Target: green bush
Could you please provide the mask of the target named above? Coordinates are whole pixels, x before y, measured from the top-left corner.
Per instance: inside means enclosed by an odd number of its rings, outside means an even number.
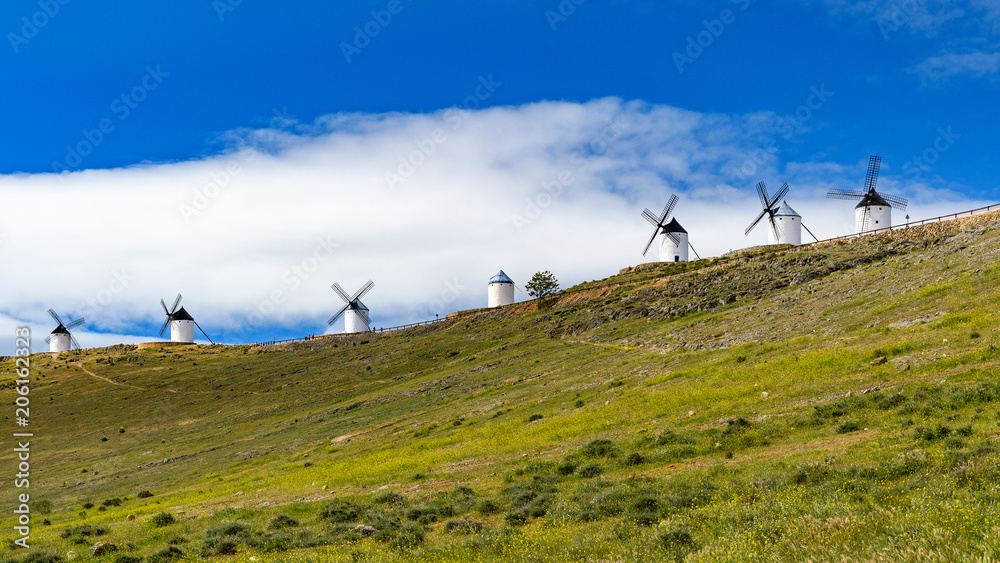
[[[151,521],[155,527],[164,527],[175,523],[176,521],[175,517],[169,513],[163,512],[154,516]]]
[[[495,500],[489,499],[485,499],[479,503],[477,509],[481,514],[486,515],[490,515],[495,514],[501,511],[501,507]]]
[[[360,509],[355,503],[341,499],[337,499],[327,504],[321,509],[320,517],[332,523],[342,523],[353,522],[357,520],[360,514]]]
[[[141,563],[142,561],[141,557],[128,555],[120,555],[115,558],[114,563]]]
[[[625,465],[633,467],[641,465],[647,461],[640,453],[635,452],[628,455],[625,460]]]
[[[543,419],[544,417],[543,415],[539,414],[532,414],[528,419],[528,423]]]
[[[846,421],[837,426],[836,431],[839,434],[843,434],[857,431],[861,429],[860,425],[858,423],[851,421]]]
[[[62,561],[65,559],[58,554],[41,551],[37,552],[31,553],[19,559],[12,560],[16,563],[57,563]]]
[[[287,515],[281,514],[272,518],[269,524],[269,528],[278,530],[282,529],[293,528],[299,526],[299,521],[292,517]]]
[[[137,494],[138,498],[149,498],[155,496],[151,492],[147,490],[142,491]]]
[[[183,557],[184,555],[183,551],[174,546],[170,546],[162,550],[148,556],[146,560],[150,563],[162,563],[172,561]]]
[[[580,467],[576,472],[577,475],[584,478],[592,478],[601,475],[604,471],[603,467],[597,463],[590,463]]]
[[[580,452],[585,456],[593,458],[609,458],[617,456],[617,449],[612,441],[608,439],[595,439],[581,448]]]

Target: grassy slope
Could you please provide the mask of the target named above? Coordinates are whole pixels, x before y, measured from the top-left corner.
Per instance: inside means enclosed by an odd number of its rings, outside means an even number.
[[[325,339],[270,348],[200,347],[136,350],[125,347],[32,357],[33,498],[52,502],[49,528],[36,513],[33,543],[54,552],[88,551],[58,533],[86,522],[109,529],[103,540],[134,543],[134,555],[146,555],[181,537],[183,551],[198,554],[206,529],[237,519],[261,531],[275,513],[294,515],[304,531],[328,545],[274,554],[240,546],[241,557],[296,561],[315,552],[330,560],[409,558],[435,560],[556,559],[657,560],[674,555],[692,560],[836,558],[851,552],[861,559],[971,558],[995,548],[998,411],[996,308],[1000,228],[992,215],[838,244],[638,268],[564,292],[545,312],[528,303],[369,341]],[[432,506],[461,484],[473,488],[477,501],[495,499],[501,511],[485,515],[456,501],[456,510],[486,524],[485,532],[451,535],[441,522],[426,522],[421,546],[397,549],[391,543],[354,539],[317,516],[324,499],[349,498],[364,504],[387,491],[402,493],[411,507]],[[519,505],[516,488],[533,488],[546,499],[542,512]],[[612,440],[615,456],[585,455],[579,448],[599,437]],[[600,465],[603,476],[561,475],[558,465]],[[157,529],[149,519],[166,510],[181,522]],[[121,507],[82,509],[112,497],[127,497]],[[528,511],[526,526],[506,515]],[[0,456],[4,467],[14,467],[9,449]],[[155,492],[151,499],[135,498],[141,489]]]

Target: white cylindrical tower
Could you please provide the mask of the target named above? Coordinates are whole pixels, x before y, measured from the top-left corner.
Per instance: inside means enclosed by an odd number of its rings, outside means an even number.
[[[499,307],[515,303],[514,282],[501,270],[499,273],[491,278],[488,285],[488,308]]]
[[[360,300],[356,300],[354,304],[345,311],[345,333],[359,333],[369,331],[369,326],[362,316],[358,314],[357,310],[363,310],[367,314],[369,310]]]
[[[689,260],[689,237],[688,233],[675,218],[662,229],[660,236],[659,252],[660,262],[685,262]],[[670,237],[668,233],[673,233],[677,238],[677,243]]]
[[[770,245],[782,244],[797,245],[801,245],[801,232],[802,218],[784,201],[778,211],[774,213],[772,226],[768,230],[768,240]]]
[[[891,208],[888,203],[883,200],[879,196],[880,201],[876,201],[870,196],[866,196],[856,208],[856,232],[859,233],[887,228],[891,226]]]
[[[50,334],[49,346],[50,344],[50,352],[57,353],[70,351],[71,347],[71,342],[70,333],[61,325]]]
[[[194,318],[182,307],[172,314],[170,325],[172,342],[187,343],[194,343]]]

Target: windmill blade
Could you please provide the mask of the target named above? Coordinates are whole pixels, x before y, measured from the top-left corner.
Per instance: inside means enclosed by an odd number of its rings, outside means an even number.
[[[859,199],[865,196],[867,192],[855,189],[837,189],[835,188],[828,191],[827,197],[833,199]]]
[[[774,208],[778,202],[780,202],[789,191],[789,186],[786,182],[779,190],[774,197],[767,206],[769,208]]]
[[[335,282],[331,287],[345,302],[345,303],[350,304],[351,300],[350,296],[347,293],[339,284]]]
[[[666,220],[672,212],[677,203],[679,199],[675,194],[671,194],[667,204],[664,209],[660,219],[661,226]]]
[[[813,237],[816,242],[819,242],[819,239],[813,234],[811,230],[808,229],[808,227],[806,227],[804,223],[801,223],[802,227]]]
[[[182,298],[181,294],[178,294],[172,307],[169,313],[169,314],[173,314],[176,311],[179,304]]]
[[[773,214],[769,217],[768,221],[775,240],[776,241],[780,240],[779,232],[778,231],[776,222]]]
[[[52,337],[51,333],[50,335],[46,336],[44,340],[47,344],[51,342],[50,341]]]
[[[162,306],[164,310],[166,315],[169,317],[171,314],[166,305],[164,300],[161,297],[160,303],[161,301],[161,306]]]
[[[752,231],[765,215],[769,215],[770,209],[765,207],[757,217],[750,225],[745,232],[745,236],[748,236],[751,231]]]
[[[77,349],[82,349],[82,347],[72,334],[71,336],[70,334],[71,344],[71,350],[73,346]]]
[[[690,248],[692,252],[694,252],[695,255],[698,260],[702,259],[700,257],[700,256],[694,248],[689,241],[688,245]]]
[[[873,155],[870,158],[868,171],[866,176],[865,187],[865,191],[868,192],[875,191],[878,176],[880,167],[881,157]]]
[[[365,322],[366,326],[370,326],[371,322],[370,318],[368,314],[365,310],[361,309],[354,309],[355,313]]]
[[[649,223],[655,227],[661,227],[661,222],[647,207],[642,213],[642,215]]]
[[[672,232],[666,232],[665,234],[668,236],[675,245],[680,246],[680,238],[676,233]]]
[[[200,326],[196,321],[193,321],[195,325],[202,333],[205,337],[210,343],[214,344],[214,342]]]
[[[350,306],[349,302],[348,304],[343,307],[333,316],[329,319],[328,324],[328,325],[332,325]]]
[[[894,208],[898,210],[905,210],[908,204],[908,199],[897,196],[876,192],[880,196]]]
[[[642,254],[645,257],[647,253],[659,232],[661,227],[657,226],[654,230],[653,234],[649,240]]]
[[[869,231],[870,211],[871,208],[866,206],[864,209],[864,214],[863,214],[859,232],[863,233]]]
[[[56,314],[54,310],[50,308],[48,312],[56,322],[60,325],[64,325],[64,324],[60,317]]]
[[[356,293],[349,301],[353,302],[363,297],[374,287],[374,283],[372,280],[368,280],[364,286],[360,289]]]
[[[760,181],[755,187],[756,190],[761,202],[762,207],[769,208],[768,202],[768,198],[766,186],[764,182]]]
[[[80,318],[76,320],[67,325],[64,325],[64,328],[68,330],[72,328],[74,328],[81,325],[85,323],[85,319],[84,318]]]
[[[161,328],[161,329],[158,334],[161,338],[163,336],[164,332],[170,323],[171,321],[170,317],[168,316]]]

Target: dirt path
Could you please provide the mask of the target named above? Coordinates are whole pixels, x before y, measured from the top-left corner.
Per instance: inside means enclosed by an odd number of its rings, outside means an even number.
[[[114,385],[128,387],[140,390],[147,390],[141,387],[120,383],[105,377],[96,374],[88,370],[84,367],[82,362],[76,362],[72,365],[78,366],[77,367],[87,374],[93,377],[104,381]]]

